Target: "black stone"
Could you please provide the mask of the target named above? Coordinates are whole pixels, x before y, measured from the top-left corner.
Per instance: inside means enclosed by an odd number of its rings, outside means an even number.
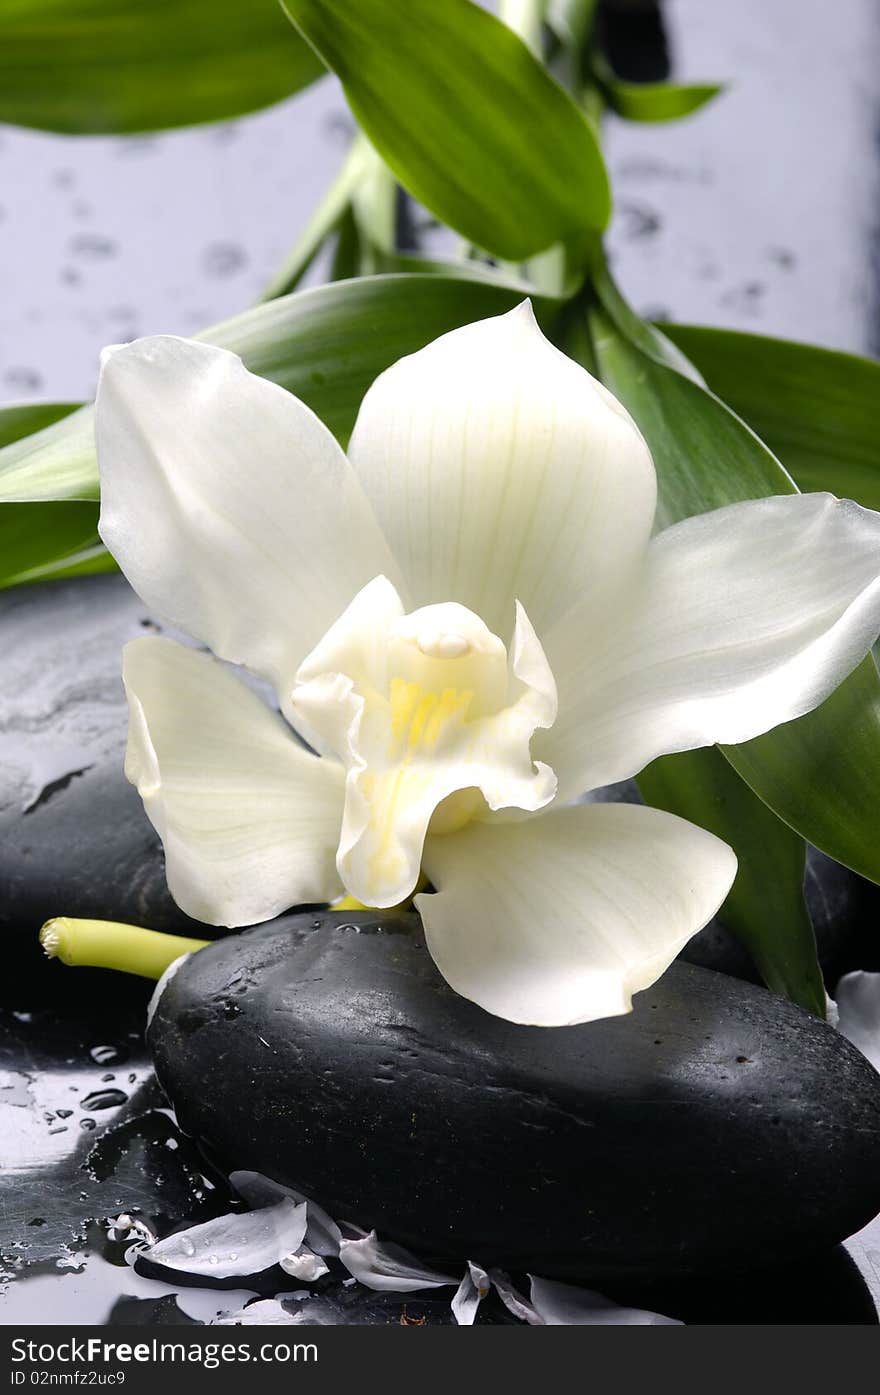
[[[633,1015],[563,1030],[516,1026],[490,1016],[448,989],[427,954],[416,915],[295,915],[216,943],[185,962],[163,991],[148,1037],[158,1076],[174,1103],[180,1124],[219,1169],[255,1169],[303,1189],[338,1218],[355,1221],[422,1253],[592,1279],[756,1268],[837,1242],[867,1222],[880,1206],[880,1075],[835,1031],[761,988],[679,962],[651,989],[637,996]]]

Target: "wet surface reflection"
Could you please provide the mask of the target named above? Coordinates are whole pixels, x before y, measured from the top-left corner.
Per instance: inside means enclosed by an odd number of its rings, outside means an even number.
[[[154,1079],[141,1032],[150,985],[84,971],[59,974],[50,983],[56,995],[63,974],[66,996],[50,1008],[0,1011],[0,1133],[3,1161],[0,1201],[0,1323],[140,1324],[212,1322],[255,1298],[284,1293],[306,1323],[449,1323],[449,1294],[375,1295],[332,1273],[309,1290],[275,1270],[254,1279],[209,1287],[181,1276],[175,1283],[132,1268],[130,1234],[113,1228],[113,1220],[125,1212],[159,1235],[228,1210],[235,1203],[221,1178],[205,1176],[203,1162],[181,1132]],[[602,1285],[608,1296],[625,1305],[652,1309],[691,1323],[876,1323],[880,1298],[880,1219],[846,1245],[779,1270],[674,1281]],[[480,1321],[512,1321],[497,1304],[485,1303]]]

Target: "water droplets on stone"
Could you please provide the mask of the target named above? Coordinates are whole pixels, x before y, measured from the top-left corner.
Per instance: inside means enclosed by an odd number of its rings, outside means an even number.
[[[118,1107],[126,1102],[128,1097],[124,1092],[118,1089],[107,1088],[93,1091],[82,1100],[82,1107],[91,1111],[100,1111],[112,1108]]]

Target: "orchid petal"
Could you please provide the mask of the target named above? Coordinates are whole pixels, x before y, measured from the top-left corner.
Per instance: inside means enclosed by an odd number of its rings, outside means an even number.
[[[467,1264],[467,1268],[451,1304],[453,1315],[458,1325],[473,1325],[482,1299],[488,1294],[491,1286],[487,1272],[469,1260]]]
[[[100,534],[138,594],[156,613],[209,646],[218,657],[244,664],[272,680],[283,698],[296,665],[364,583],[381,571],[394,575],[394,565],[365,495],[337,441],[309,408],[279,386],[249,373],[235,354],[203,344],[165,336],[136,341],[106,354],[97,397],[96,436],[101,485]]]
[[[623,1307],[594,1291],[530,1275],[532,1306],[546,1325],[682,1325],[679,1321],[650,1311]]]
[[[282,1257],[299,1248],[306,1230],[306,1207],[284,1199],[274,1206],[253,1212],[227,1214],[166,1237],[142,1252],[142,1256],[152,1263],[178,1271],[217,1279],[258,1274],[278,1264]]]
[[[306,752],[283,721],[252,691],[216,660],[164,638],[145,638],[128,643],[123,652],[123,675],[129,701],[130,723],[125,773],[141,794],[148,815],[165,847],[167,885],[184,912],[206,923],[239,926],[270,919],[293,904],[333,900],[342,890],[333,864],[344,799],[341,767]]]
[[[646,988],[662,974],[688,940],[711,919],[723,901],[735,876],[736,858],[731,849],[713,835],[673,815],[644,806],[591,804],[560,809],[517,823],[474,823],[459,833],[427,840],[424,867],[437,892],[416,897],[430,954],[451,988],[495,1015],[516,1022],[547,1026],[574,1024],[630,1011],[632,994]]]
[[[338,1257],[356,1280],[366,1287],[377,1291],[408,1292],[457,1284],[456,1278],[430,1268],[400,1246],[379,1241],[374,1230],[360,1240],[343,1240]]]
[[[489,1272],[489,1276],[503,1304],[513,1316],[531,1326],[545,1325],[543,1317],[539,1314],[535,1308],[515,1287],[507,1274],[500,1270],[494,1269]]]
[[[329,1268],[324,1260],[306,1246],[302,1246],[299,1250],[282,1257],[279,1262],[282,1269],[288,1274],[305,1283],[312,1283],[329,1272]]]
[[[836,991],[837,1023],[838,1029],[880,1072],[880,972],[854,971],[847,974],[839,981]]]
[[[339,1227],[323,1208],[299,1191],[280,1183],[257,1172],[240,1170],[229,1173],[229,1181],[236,1191],[254,1208],[269,1205],[286,1196],[298,1204],[305,1202],[307,1206],[307,1226],[305,1238],[309,1248],[322,1256],[337,1257],[343,1237]]]
[[[543,338],[527,301],[512,312],[454,330],[386,370],[365,394],[348,451],[408,585],[409,599],[416,607],[443,600],[458,601],[479,615],[495,633],[506,633],[513,597],[519,597],[539,633],[587,591],[613,583],[640,560],[650,537],[656,498],[656,480],[649,450],[627,412],[600,383]]]
[[[347,770],[345,806],[337,857],[338,872],[348,891],[364,904],[379,907],[395,906],[411,894],[419,878],[427,829],[455,826],[488,810],[513,809],[534,812],[552,800],[557,785],[552,769],[531,759],[530,743],[536,729],[551,726],[556,714],[556,687],[541,646],[523,609],[518,604],[510,654],[479,618],[457,603],[438,604],[406,615],[394,587],[380,576],[363,589],[298,670],[290,704],[291,718],[313,745],[338,757]]]
[[[770,498],[736,504],[685,520],[660,534],[651,544],[641,583],[611,611],[599,612],[587,597],[542,639],[559,688],[559,716],[553,730],[536,741],[536,751],[558,771],[561,799],[632,776],[657,756],[712,744],[744,742],[809,711],[821,703],[866,655],[880,630],[880,515],[824,493]]]
[[[257,1325],[261,1326],[278,1325],[291,1325],[299,1322],[299,1314],[291,1313],[278,1299],[259,1299],[248,1304],[235,1312],[225,1314],[213,1320],[209,1325]]]

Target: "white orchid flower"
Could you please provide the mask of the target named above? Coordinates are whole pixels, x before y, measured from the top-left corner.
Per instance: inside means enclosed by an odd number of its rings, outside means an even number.
[[[96,406],[104,540],[144,603],[168,622],[275,685],[282,718],[216,659],[163,637],[128,644],[123,665],[131,718],[126,767],[164,844],[170,893],[193,918],[230,927],[256,923],[297,904],[350,897],[370,907],[392,907],[429,884],[416,898],[431,955],[451,987],[494,1014],[521,1022],[557,1026],[625,1012],[721,905],[736,875],[734,852],[710,833],[651,807],[573,803],[584,791],[632,776],[656,756],[715,743],[740,743],[815,708],[866,654],[880,627],[880,516],[823,494],[742,502],[676,525],[652,539],[657,484],[649,450],[629,415],[601,384],[544,340],[528,305],[452,332],[385,371],[365,394],[347,455],[307,406],[221,349],[170,337],[145,339],[107,353]]]

